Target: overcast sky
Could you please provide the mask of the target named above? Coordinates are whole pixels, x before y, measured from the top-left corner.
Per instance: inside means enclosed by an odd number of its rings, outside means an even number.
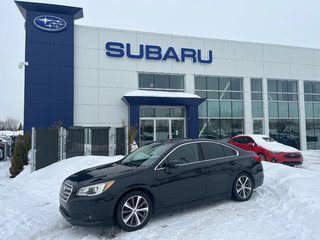
[[[80,7],[84,8],[84,18],[76,21],[77,25],[84,25],[163,33],[232,40],[290,45],[315,48],[320,48],[320,0],[85,0],[42,0],[44,1],[35,0],[30,2],[48,3]],[[13,0],[0,0],[0,7],[1,18],[0,25],[0,108],[0,120],[4,120],[8,117],[12,117],[23,122],[23,113],[24,71],[18,68],[19,62],[24,61],[24,45],[25,39],[24,20]]]

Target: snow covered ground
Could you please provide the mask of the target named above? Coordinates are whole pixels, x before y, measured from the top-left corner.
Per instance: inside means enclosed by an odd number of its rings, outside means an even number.
[[[28,166],[16,179],[8,179],[9,162],[0,162],[0,240],[15,239],[21,240],[52,239],[81,240],[102,239],[176,239],[209,239],[226,240],[230,239],[263,240],[277,239],[286,240],[290,239],[303,240],[320,240],[320,151],[307,151],[303,153],[305,161],[301,167],[290,167],[278,164],[263,163],[265,172],[265,183],[255,191],[250,201],[241,203],[227,200],[183,210],[153,216],[150,220],[149,224],[139,231],[129,233],[122,231],[116,226],[108,226],[104,228],[96,228],[74,227],[65,221],[58,211],[59,203],[58,199],[61,183],[68,175],[85,168],[115,161],[121,157],[75,157],[52,165],[31,174]]]

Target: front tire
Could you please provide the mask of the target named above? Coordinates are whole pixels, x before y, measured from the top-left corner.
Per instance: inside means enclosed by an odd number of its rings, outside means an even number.
[[[121,228],[126,231],[135,231],[144,227],[148,223],[151,213],[152,206],[151,205],[151,201],[148,195],[143,192],[139,191],[134,191],[129,193],[122,197],[117,207],[116,212],[116,221]]]
[[[246,173],[240,173],[236,178],[233,185],[233,199],[237,201],[246,201],[250,199],[252,195],[253,191],[253,183],[251,177]]]

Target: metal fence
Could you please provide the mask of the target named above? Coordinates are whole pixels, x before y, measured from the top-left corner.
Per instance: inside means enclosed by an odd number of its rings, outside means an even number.
[[[32,129],[32,159],[31,164],[33,170],[37,170],[64,159],[77,156],[96,155],[105,156],[126,155],[127,151],[127,145],[126,128],[98,127],[73,127],[68,129],[61,128],[59,129],[55,128],[49,129]]]

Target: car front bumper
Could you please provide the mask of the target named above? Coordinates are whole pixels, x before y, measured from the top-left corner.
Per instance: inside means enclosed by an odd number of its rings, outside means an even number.
[[[116,203],[116,200],[113,198],[89,197],[75,197],[70,199],[66,202],[60,198],[60,206],[59,208],[60,212],[65,219],[73,225],[82,226],[101,226],[107,224],[112,223],[114,218],[114,211]]]

